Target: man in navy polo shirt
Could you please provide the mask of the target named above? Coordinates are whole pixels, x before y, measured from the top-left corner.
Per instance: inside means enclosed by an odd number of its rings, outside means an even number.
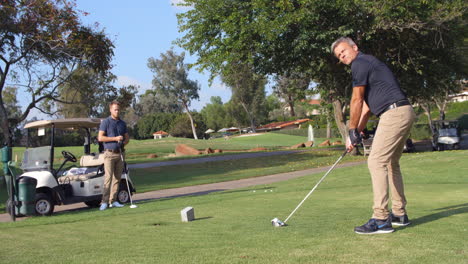
[[[105,172],[104,187],[100,209],[101,211],[107,209],[109,205],[113,207],[122,207],[124,206],[117,201],[117,194],[124,165],[121,156],[124,145],[128,144],[129,140],[129,136],[127,132],[126,123],[119,118],[120,110],[120,102],[114,101],[110,103],[109,108],[111,115],[101,122],[98,135],[98,140],[104,143],[104,168]]]
[[[373,194],[373,214],[371,219],[365,224],[354,229],[357,234],[369,234],[390,233],[394,231],[392,225],[403,226],[410,224],[406,211],[406,202],[402,177],[399,162],[405,143],[415,119],[415,114],[412,107],[391,71],[385,64],[374,57],[360,52],[356,44],[349,38],[341,37],[331,45],[331,50],[340,61],[347,65],[351,64],[353,89],[350,107],[349,136],[346,144],[349,152],[361,142],[361,134],[366,125],[370,115],[372,113],[380,118],[378,126],[374,137],[370,154],[368,160],[368,167],[372,178]],[[389,186],[392,194],[392,212],[388,211]]]

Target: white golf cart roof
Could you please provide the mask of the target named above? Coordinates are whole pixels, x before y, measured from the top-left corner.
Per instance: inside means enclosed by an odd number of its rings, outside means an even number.
[[[66,129],[75,128],[92,128],[99,127],[100,123],[101,123],[101,119],[97,118],[66,118],[68,119],[45,120],[37,121],[29,123],[24,126],[25,129],[32,128],[49,128],[53,126],[56,128]]]

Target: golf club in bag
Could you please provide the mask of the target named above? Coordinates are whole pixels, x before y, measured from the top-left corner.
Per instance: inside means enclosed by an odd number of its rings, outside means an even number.
[[[331,167],[325,174],[311,190],[299,204],[291,213],[285,220],[284,222],[277,218],[272,219],[271,222],[273,226],[278,227],[286,226],[286,223],[299,208],[305,201],[314,191],[325,178],[335,167],[347,153],[348,149],[345,150],[345,151],[339,158]]]
[[[121,159],[124,165],[124,169],[126,173],[127,177],[126,181],[129,198],[131,203],[130,208],[137,208],[138,206],[133,204],[132,198],[132,194],[130,189],[129,184],[128,182],[131,181],[130,178],[129,174],[130,174],[126,163],[123,156],[124,145],[123,142],[119,141],[119,145],[121,150],[120,153]]]

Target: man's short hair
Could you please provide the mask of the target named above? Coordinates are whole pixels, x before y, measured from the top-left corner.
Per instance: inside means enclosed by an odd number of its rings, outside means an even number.
[[[331,46],[331,53],[334,54],[334,50],[336,47],[338,45],[343,42],[345,42],[352,46],[354,46],[356,45],[354,41],[351,38],[347,37],[342,37],[338,38],[336,41],[335,40]]]
[[[116,105],[120,106],[120,102],[113,100],[115,101],[113,101],[109,104],[109,108],[110,108],[114,105]]]

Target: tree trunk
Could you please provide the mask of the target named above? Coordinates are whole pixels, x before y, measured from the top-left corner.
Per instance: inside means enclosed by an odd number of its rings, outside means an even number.
[[[296,115],[295,116],[294,102],[291,96],[288,96],[288,104],[290,108],[290,113],[291,117],[295,117]]]
[[[242,107],[243,107],[247,114],[249,118],[250,122],[251,129],[252,129],[254,133],[256,132],[256,128],[255,119],[250,112],[249,112],[245,103],[241,102]]]
[[[198,138],[196,132],[192,115],[191,115],[187,105],[188,104],[184,102],[183,104],[187,114],[189,117],[191,124],[193,134],[194,138],[194,139],[198,140]]]
[[[428,123],[431,130],[432,132],[433,130],[433,125],[431,117],[431,110],[429,104],[422,103],[418,104],[422,107],[428,119]]]
[[[445,120],[445,112],[447,104],[447,100],[445,99],[449,96],[447,95],[444,99],[440,100],[434,100],[439,111],[439,119],[441,120]]]
[[[336,100],[332,102],[333,106],[335,119],[336,124],[342,137],[343,142],[346,142],[348,131],[346,124],[346,119],[343,110],[343,105],[341,101],[337,100]]]
[[[12,147],[12,134],[10,130],[10,121],[8,118],[8,114],[4,106],[3,99],[0,95],[0,121],[4,138],[4,142],[0,142],[2,146],[4,145]]]
[[[331,122],[329,118],[327,118],[327,122],[326,135],[327,138],[331,138]]]

